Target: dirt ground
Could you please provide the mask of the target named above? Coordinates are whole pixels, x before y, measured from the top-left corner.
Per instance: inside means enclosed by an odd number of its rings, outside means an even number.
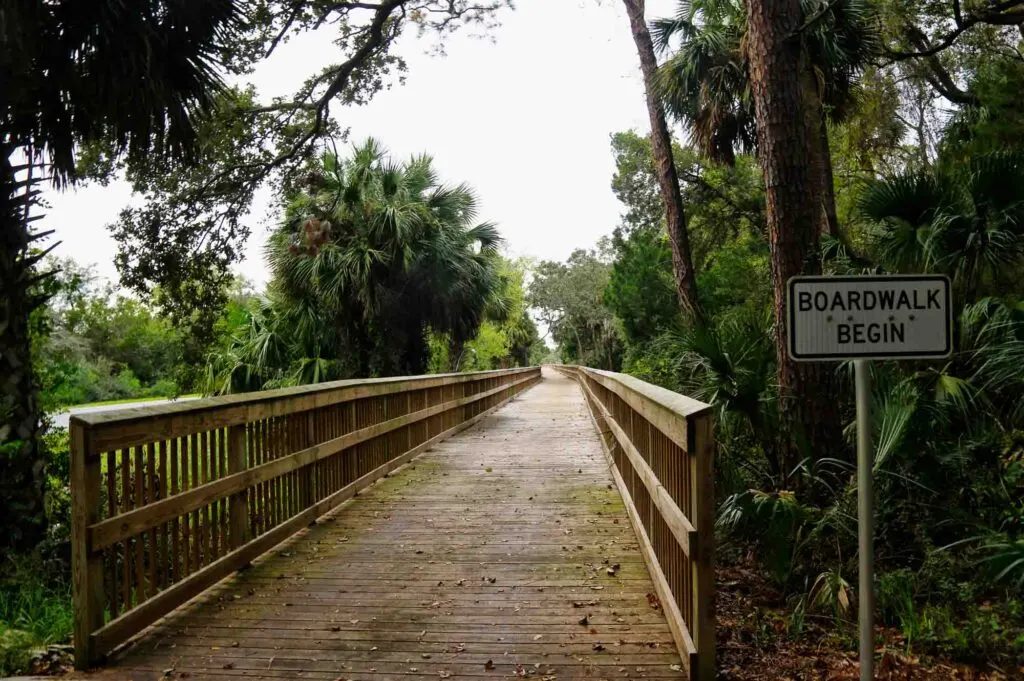
[[[752,566],[739,564],[720,567],[717,572],[717,621],[718,679],[725,681],[839,681],[858,680],[860,671],[856,650],[851,648],[851,642],[837,637],[832,622],[816,623],[809,618],[804,633],[796,638],[787,633],[787,612],[779,595]],[[882,633],[886,644],[875,651],[882,656],[876,663],[875,678],[884,681],[1002,681],[1010,679],[1024,679],[1024,669],[984,669],[937,659],[907,654],[898,631],[883,628]]]

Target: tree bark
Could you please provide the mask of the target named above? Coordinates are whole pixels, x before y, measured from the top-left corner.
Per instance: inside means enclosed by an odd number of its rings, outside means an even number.
[[[639,55],[651,128],[652,149],[672,254],[675,286],[680,305],[684,312],[698,323],[703,323],[704,317],[699,301],[677,169],[673,157],[671,140],[663,106],[655,94],[654,79],[657,68],[657,60],[645,17],[645,0],[623,0],[630,22],[633,38]]]
[[[18,188],[10,158],[14,148],[0,145],[0,518],[0,552],[30,550],[44,537],[46,526],[44,499],[45,461],[39,446],[39,422],[31,356],[29,316],[38,303],[31,292],[32,266],[28,259],[31,240],[25,217],[26,194],[32,187]]]
[[[831,163],[830,147],[826,117],[822,115],[820,125],[819,167],[822,173],[823,208],[822,212],[821,233],[835,237],[839,237],[839,226],[835,200],[833,171]]]
[[[787,348],[786,285],[791,276],[821,273],[819,237],[823,208],[823,171],[818,165],[824,161],[821,145],[822,113],[814,74],[796,32],[802,21],[800,0],[747,0],[748,38],[752,87],[758,124],[758,153],[764,174],[774,300],[775,336],[778,363],[779,433],[776,454],[779,460],[780,485],[790,487],[796,483],[787,478],[804,456],[827,456],[842,444],[837,402],[830,386],[830,368],[817,363],[795,363],[789,359]]]

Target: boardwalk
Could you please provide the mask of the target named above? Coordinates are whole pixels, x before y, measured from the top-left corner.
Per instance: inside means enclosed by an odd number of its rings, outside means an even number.
[[[169,616],[92,677],[117,679],[182,678],[408,679],[530,677],[541,679],[591,678],[596,679],[682,678],[680,661],[634,535],[577,385],[547,369],[545,380],[479,424],[438,445],[200,599]]]

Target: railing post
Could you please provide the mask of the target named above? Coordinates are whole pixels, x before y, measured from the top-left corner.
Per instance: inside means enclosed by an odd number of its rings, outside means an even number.
[[[237,549],[249,541],[249,530],[248,489],[241,492],[231,495],[229,501],[229,508],[230,536],[232,549]],[[237,424],[230,427],[228,435],[229,441],[229,473],[238,473],[248,468],[246,424]]]
[[[715,647],[715,623],[714,600],[715,591],[713,558],[714,544],[715,496],[714,491],[714,458],[715,446],[712,414],[705,413],[688,419],[687,428],[689,435],[691,471],[691,492],[694,503],[694,516],[692,520],[697,532],[696,555],[693,563],[693,638],[697,651],[697,668],[692,675],[694,681],[713,681],[715,677],[716,656]]]
[[[87,445],[88,431],[84,425],[72,419],[70,426],[71,431],[72,553],[72,566],[74,621],[74,657],[76,669],[87,669],[97,658],[91,634],[104,625],[104,602],[103,559],[101,553],[92,551],[88,539],[88,527],[99,521],[100,511],[101,462],[98,456],[90,456]]]

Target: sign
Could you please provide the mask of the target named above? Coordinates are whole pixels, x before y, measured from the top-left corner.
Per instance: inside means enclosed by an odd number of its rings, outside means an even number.
[[[788,343],[790,357],[796,361],[863,359],[938,358],[950,356],[952,348],[952,316],[949,278],[939,275],[867,275],[863,276],[793,277],[788,283]]]

